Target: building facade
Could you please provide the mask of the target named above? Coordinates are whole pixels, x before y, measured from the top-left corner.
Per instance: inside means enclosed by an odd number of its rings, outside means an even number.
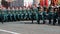
[[[15,1],[14,1],[10,3],[10,7],[17,6],[15,7],[19,6],[23,6],[24,5],[24,1],[22,0],[17,0]]]

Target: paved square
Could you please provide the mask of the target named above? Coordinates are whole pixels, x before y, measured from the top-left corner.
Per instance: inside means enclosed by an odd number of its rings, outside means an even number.
[[[17,22],[14,24],[12,24],[12,21],[11,23],[7,23],[1,24],[0,22],[0,29],[8,31],[17,33],[22,34],[60,34],[60,26],[56,26],[44,24],[20,24]],[[0,30],[0,34],[12,34],[12,33],[1,31]],[[19,24],[16,24],[17,23]]]

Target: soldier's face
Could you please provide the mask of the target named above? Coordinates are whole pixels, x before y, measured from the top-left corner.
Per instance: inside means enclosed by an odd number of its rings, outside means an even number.
[[[7,9],[10,10],[10,8]]]
[[[42,11],[44,11],[42,7],[41,10]]]
[[[14,8],[11,9],[14,10]]]
[[[57,9],[54,10],[57,11]]]

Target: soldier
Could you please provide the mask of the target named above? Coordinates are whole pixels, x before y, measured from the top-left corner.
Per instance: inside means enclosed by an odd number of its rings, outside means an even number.
[[[34,20],[36,20],[36,15],[38,12],[38,8],[35,6],[33,6],[34,16]]]
[[[7,21],[7,10],[8,9],[4,8],[2,10],[3,21]]]
[[[45,7],[43,7],[43,11],[44,9],[43,14],[43,24],[47,23],[45,21],[47,17],[47,8]]]
[[[11,15],[10,10],[11,10],[9,6],[8,8],[8,21],[10,21],[10,13]]]
[[[51,24],[51,20],[53,16],[53,7],[49,7],[48,12],[48,16],[49,24]]]
[[[34,17],[34,13],[32,9],[32,13],[31,18],[33,24]]]
[[[26,7],[23,7],[22,10],[22,15],[21,13],[22,20],[24,20],[26,16]]]
[[[3,20],[2,9],[0,7],[0,21],[3,25]]]
[[[31,15],[32,15],[30,8],[28,6],[27,11],[28,12],[27,15],[28,13],[27,18],[30,19],[31,19]]]
[[[53,19],[53,25],[55,25],[57,21],[58,20],[56,20],[58,16],[57,9],[58,8],[54,8]]]
[[[13,18],[14,14],[13,16],[14,8],[13,6],[10,11],[10,21],[11,21],[15,20]]]
[[[20,16],[19,18],[20,14],[20,7],[18,7],[18,12],[17,10],[18,15],[17,13],[18,17],[18,22],[20,20]]]
[[[23,17],[25,21],[26,18],[27,21],[28,17],[28,10],[25,6],[23,9],[24,15]]]
[[[19,10],[20,15],[19,16],[20,21],[21,19],[22,11],[22,7],[20,7]]]
[[[35,20],[36,20],[36,16],[37,12],[38,12],[37,7],[34,6],[30,9],[32,9],[32,16],[31,14],[32,24],[34,19]]]
[[[24,11],[22,6],[21,18],[21,20],[24,20]]]
[[[34,19],[35,14],[34,13],[33,8],[32,6],[31,11],[32,15],[31,16],[32,24]]]
[[[41,18],[42,20],[42,14],[43,8],[41,7],[40,6],[39,11],[37,17],[37,21],[39,25],[40,23]]]
[[[31,18],[31,14],[32,16],[31,10],[28,6],[28,15],[29,21]]]
[[[12,20],[15,21],[16,21],[16,14],[14,6],[12,9]]]
[[[60,25],[60,7],[59,5],[58,12],[58,25]]]
[[[1,21],[1,17],[2,11],[0,6],[0,8],[0,23]]]
[[[18,22],[18,7],[16,7],[16,19]]]

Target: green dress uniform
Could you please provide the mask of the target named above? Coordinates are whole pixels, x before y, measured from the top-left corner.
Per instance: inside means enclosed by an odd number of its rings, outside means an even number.
[[[23,9],[24,15],[25,16],[23,16],[25,21],[26,20],[27,20],[28,11],[25,9],[24,11]]]
[[[30,8],[28,11],[28,16],[30,21],[31,19],[31,17],[32,13]]]
[[[13,21],[13,10],[10,10],[10,15],[9,13],[10,19],[10,21]]]
[[[49,13],[48,11],[48,16],[49,24],[51,24],[51,20],[53,17],[53,12],[51,10]]]
[[[60,11],[58,11],[58,25],[60,25]]]
[[[11,12],[10,11],[12,10],[8,10],[8,21],[10,21],[10,16]]]
[[[37,16],[36,18],[37,12],[34,12],[34,20],[36,20]]]
[[[18,20],[22,19],[21,18],[21,14],[20,16],[21,13],[19,9],[18,11]]]
[[[19,16],[20,21],[22,18],[21,19],[22,14],[22,10],[19,10],[20,15]]]
[[[0,8],[0,23],[1,21],[1,20],[2,16],[1,18],[2,12]]]
[[[16,11],[14,10],[12,10],[12,17],[13,21],[16,21]]]
[[[24,10],[22,10],[21,17],[22,20],[24,20],[24,15],[25,17],[24,13]]]
[[[3,21],[7,21],[8,20],[7,15],[8,17],[7,13],[7,9],[3,10],[2,9]]]
[[[18,9],[17,14],[17,19],[19,22],[20,18],[20,11]]]
[[[47,12],[45,11],[43,11],[42,16],[43,14],[42,18],[43,20],[43,24],[45,24],[45,21],[47,17],[45,16],[47,16]]]
[[[27,19],[31,19],[31,16],[32,14],[30,9],[28,9],[27,12]]]
[[[3,19],[2,10],[0,8],[0,21],[3,25]]]
[[[33,8],[34,13],[35,12],[38,12],[38,8]]]
[[[56,18],[57,20],[58,14],[56,10],[53,14],[53,24],[54,26],[57,21]]]
[[[34,16],[34,20],[36,20],[36,14],[38,13],[38,9],[37,8],[33,8],[34,13],[35,15]]]
[[[38,24],[40,24],[40,20],[42,19],[42,12],[38,12],[36,15]]]
[[[19,10],[15,10],[16,14],[16,20],[18,21],[19,14],[18,13]]]
[[[31,16],[32,24],[34,19],[34,14],[32,10],[32,14]]]

